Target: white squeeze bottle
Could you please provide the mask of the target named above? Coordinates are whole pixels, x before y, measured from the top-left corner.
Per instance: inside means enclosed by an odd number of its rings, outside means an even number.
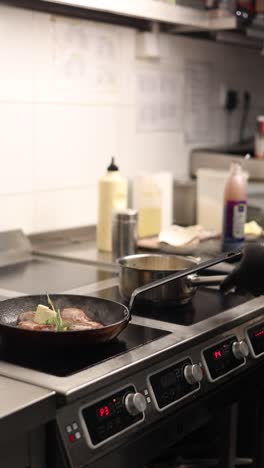
[[[127,208],[128,198],[128,180],[120,174],[119,169],[116,165],[113,157],[110,165],[107,169],[107,173],[99,181],[99,190],[98,213],[98,218],[96,238],[98,250],[102,251],[111,252],[112,248],[112,212],[116,209],[123,209]]]
[[[247,181],[246,174],[243,172],[241,164],[237,162],[232,162],[226,183],[224,193],[224,203],[223,226],[222,249],[224,251],[229,251],[238,249],[242,247],[245,239],[244,234],[244,228],[246,220],[247,196]]]

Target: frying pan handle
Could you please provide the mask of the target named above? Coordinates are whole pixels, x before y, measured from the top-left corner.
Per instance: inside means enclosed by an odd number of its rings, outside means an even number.
[[[206,276],[202,276],[190,275],[189,277],[188,275],[188,280],[191,286],[197,287],[198,286],[207,286],[220,285],[226,277],[226,275]]]
[[[197,265],[190,269],[186,269],[181,271],[178,271],[161,279],[156,280],[146,285],[141,286],[135,289],[131,295],[128,308],[130,313],[131,318],[131,311],[134,303],[137,297],[141,294],[149,290],[173,281],[195,273],[201,270],[215,265],[228,260],[235,259],[239,260],[242,256],[242,253],[239,249],[238,251],[225,253],[218,257],[201,263]]]

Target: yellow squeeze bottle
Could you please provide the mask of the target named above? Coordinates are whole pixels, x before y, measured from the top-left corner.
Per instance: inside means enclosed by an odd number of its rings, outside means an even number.
[[[119,170],[114,161],[113,157],[110,166],[107,168],[107,172],[99,181],[98,217],[96,237],[97,247],[99,251],[112,252],[112,212],[116,209],[123,209],[127,208],[128,198],[128,184],[127,179],[120,174]]]

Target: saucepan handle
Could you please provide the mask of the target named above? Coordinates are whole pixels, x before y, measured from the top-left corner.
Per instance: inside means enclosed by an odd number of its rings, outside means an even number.
[[[220,285],[226,277],[227,275],[198,276],[199,275],[188,275],[188,281],[190,285],[195,287],[202,286],[207,286]]]
[[[196,273],[201,270],[215,265],[228,260],[238,260],[242,257],[242,253],[239,249],[239,251],[225,253],[218,257],[198,264],[193,267],[193,268],[180,271],[177,272],[162,278],[154,281],[146,285],[141,286],[135,289],[131,295],[128,308],[129,308],[130,318],[131,316],[131,311],[134,303],[137,297],[141,294],[147,291],[163,285],[170,282]]]

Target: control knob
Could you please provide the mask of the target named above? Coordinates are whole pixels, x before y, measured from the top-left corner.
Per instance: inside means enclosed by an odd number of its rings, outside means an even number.
[[[125,398],[125,406],[129,414],[133,416],[135,416],[139,414],[144,412],[146,410],[147,404],[146,399],[143,394],[142,394],[138,392],[136,393],[129,393]]]
[[[203,379],[203,372],[201,366],[198,364],[188,364],[190,365],[186,365],[184,369],[184,376],[188,384],[193,385],[193,384],[198,383]]]
[[[242,341],[234,342],[232,346],[232,350],[234,357],[238,360],[242,359],[247,357],[249,353],[249,349],[247,344],[245,341],[241,340]]]

